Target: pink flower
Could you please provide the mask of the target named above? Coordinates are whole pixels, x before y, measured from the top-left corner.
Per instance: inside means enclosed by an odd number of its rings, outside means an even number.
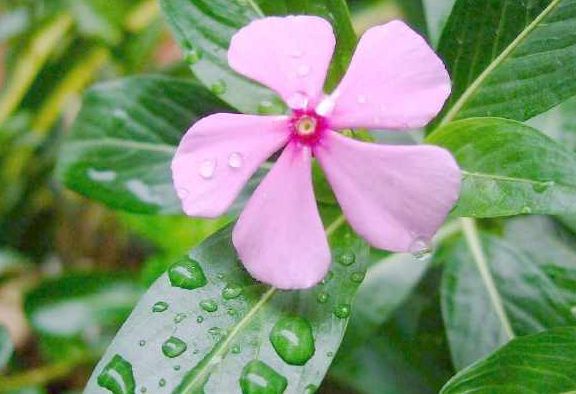
[[[283,289],[309,288],[325,277],[331,260],[330,251],[313,192],[311,174],[311,162],[313,157],[319,162],[350,225],[373,246],[397,252],[409,251],[414,244],[432,238],[457,199],[460,185],[460,170],[449,152],[436,146],[390,146],[366,143],[347,138],[333,130],[352,128],[405,129],[423,127],[439,112],[450,93],[450,80],[443,64],[423,39],[402,22],[396,21],[370,29],[362,37],[347,73],[333,93],[327,97],[322,90],[335,45],[335,39],[330,24],[321,18],[309,16],[260,18],[243,28],[233,37],[228,54],[229,64],[234,70],[276,91],[291,109],[290,114],[281,116],[262,116],[222,113],[209,116],[195,123],[181,141],[172,164],[174,184],[187,215],[201,217],[217,217],[225,212],[260,165],[279,149],[284,148],[279,158],[246,205],[233,231],[233,242],[245,267],[256,279]]]

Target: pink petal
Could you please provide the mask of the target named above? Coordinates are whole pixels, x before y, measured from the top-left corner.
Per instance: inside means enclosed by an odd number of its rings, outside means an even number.
[[[311,16],[290,16],[286,17],[269,17],[253,21],[248,25],[237,32],[232,39],[228,54],[228,60],[231,67],[238,72],[269,87],[274,90],[293,108],[300,108],[304,106],[302,102],[307,98],[310,105],[315,105],[321,95],[324,82],[335,46],[335,40],[331,25],[322,18]]]
[[[187,215],[201,217],[216,217],[224,213],[233,202],[247,181],[264,161],[285,144],[289,137],[287,118],[282,116],[268,117],[220,113],[203,118],[192,126],[182,139],[172,162],[173,182],[178,195],[182,201],[183,209]]]
[[[423,127],[438,114],[450,93],[450,79],[443,63],[428,45],[424,39],[400,21],[393,21],[370,29],[362,36],[348,71],[331,98],[335,101],[330,123],[334,129],[357,128],[409,129]]]
[[[325,172],[348,221],[355,231],[375,247],[397,252],[411,251],[421,243],[429,241],[444,221],[448,213],[458,198],[461,174],[457,164],[449,152],[439,147],[426,145],[416,146],[395,146],[364,143],[344,137],[337,133],[331,131],[326,136],[321,145],[316,148],[315,154]]]
[[[323,226],[317,208],[312,188],[311,171],[311,154],[309,148],[290,143],[284,151],[270,172],[256,190],[241,215],[233,232],[233,242],[243,263],[252,276],[261,281],[282,289],[293,289],[308,288],[316,284],[325,276],[331,260],[329,248]]]

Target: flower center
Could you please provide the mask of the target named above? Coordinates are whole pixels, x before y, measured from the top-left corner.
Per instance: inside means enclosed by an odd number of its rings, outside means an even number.
[[[321,138],[327,128],[327,120],[312,110],[294,110],[291,118],[292,138],[303,144],[310,145],[315,145]]]
[[[309,136],[316,132],[317,120],[311,116],[305,115],[296,121],[295,129],[297,133],[301,136]]]

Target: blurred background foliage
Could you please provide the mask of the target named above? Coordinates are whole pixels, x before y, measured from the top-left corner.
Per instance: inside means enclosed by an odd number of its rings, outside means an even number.
[[[141,73],[156,73],[193,79],[160,14],[156,0],[0,0],[0,200],[0,393],[73,393],[81,391],[95,363],[146,287],[164,271],[167,265],[229,220],[208,221],[172,216],[146,216],[116,212],[66,190],[52,177],[62,140],[79,110],[82,94],[93,83]],[[371,25],[407,15],[416,27],[424,26],[421,10],[410,8],[405,1],[355,0],[349,2],[355,27],[359,33]],[[410,352],[411,343],[403,344],[406,333],[402,321],[414,319],[412,309],[419,314],[425,300],[415,299],[413,308],[381,329],[398,337],[398,353]],[[329,378],[326,390],[333,392],[351,392]],[[449,370],[438,379],[438,386],[453,372]],[[376,347],[368,357],[379,357]]]

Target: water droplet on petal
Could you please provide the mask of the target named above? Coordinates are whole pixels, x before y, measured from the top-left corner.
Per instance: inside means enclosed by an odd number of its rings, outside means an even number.
[[[165,356],[170,358],[174,358],[179,356],[186,351],[187,347],[186,343],[180,339],[176,337],[171,337],[165,341],[162,345],[162,351]]]
[[[169,306],[166,302],[160,301],[158,302],[157,302],[153,305],[152,310],[153,312],[158,313],[163,312],[167,310]]]
[[[97,378],[97,383],[99,386],[109,390],[114,394],[129,394],[134,392],[136,387],[132,367],[130,363],[117,354],[106,364],[106,365]]]
[[[417,237],[410,246],[409,251],[417,261],[425,261],[429,259],[432,255],[433,251],[430,242],[426,239],[421,237]]]
[[[229,155],[228,160],[228,164],[230,168],[236,169],[240,168],[243,164],[243,157],[240,153],[236,152],[234,152]]]
[[[288,382],[286,378],[266,364],[259,360],[254,360],[250,362],[243,368],[239,383],[243,394],[283,393],[286,389]]]
[[[367,100],[366,96],[362,95],[358,95],[357,98],[357,102],[360,104],[364,104],[368,101]]]
[[[331,113],[335,106],[336,102],[332,96],[325,96],[317,106],[315,110],[318,115],[323,116],[327,116]]]
[[[177,188],[176,191],[178,197],[183,200],[187,198],[189,196],[189,192],[187,189],[183,188]]]
[[[299,65],[297,69],[297,75],[300,77],[305,77],[309,75],[311,70],[310,66],[306,65]]]
[[[208,159],[206,160],[205,160],[200,164],[199,171],[200,176],[205,179],[211,179],[214,175],[216,169],[217,163],[215,159]]]
[[[343,319],[349,317],[351,312],[351,308],[350,304],[346,304],[344,303],[336,306],[333,312],[336,317]]]
[[[205,286],[207,284],[207,280],[202,269],[197,261],[187,258],[172,265],[168,270],[168,276],[172,286],[181,288],[191,290]]]
[[[352,252],[344,252],[339,255],[337,260],[341,265],[348,266],[352,265],[355,261],[356,257],[354,253]]]
[[[310,323],[305,319],[301,317],[287,317],[278,320],[272,329],[269,338],[278,355],[287,363],[291,365],[304,365],[313,355],[315,351],[314,339]]]
[[[303,109],[307,107],[309,100],[306,94],[301,92],[295,92],[290,98],[288,98],[287,103],[291,109]]]

